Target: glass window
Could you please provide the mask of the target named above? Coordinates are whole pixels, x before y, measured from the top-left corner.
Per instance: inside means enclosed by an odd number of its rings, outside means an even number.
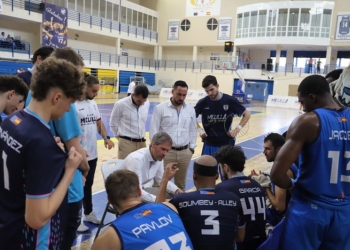
[[[299,13],[299,9],[290,9],[289,14],[289,24],[290,28],[292,26],[298,26],[298,19]]]
[[[276,26],[277,12],[277,10],[269,10],[268,25],[269,26]]]
[[[104,0],[100,0],[100,17],[105,18],[106,18],[106,1]]]
[[[242,29],[243,15],[242,13],[241,13],[237,15],[237,28],[236,26],[237,30]]]
[[[250,27],[253,28],[257,26],[257,21],[258,13],[257,11],[253,11],[251,12],[250,23]]]
[[[68,8],[71,9],[75,10],[75,0],[68,0]]]
[[[113,20],[115,21],[119,21],[118,16],[119,18],[119,5],[115,4],[113,4]]]
[[[157,32],[157,17],[153,17],[153,31]]]
[[[330,27],[331,24],[331,20],[332,10],[328,9],[324,9],[323,12],[322,28],[323,27]]]
[[[95,16],[99,16],[99,2],[98,0],[96,1],[97,0],[92,0],[92,15]]]
[[[84,12],[91,15],[92,14],[91,9],[92,4],[92,0],[85,0],[85,8]]]
[[[258,27],[266,27],[266,20],[267,14],[267,10],[260,10],[259,13],[258,23]]]
[[[302,8],[300,12],[300,17],[299,32],[299,36],[307,36],[309,35],[310,23],[310,9],[304,9]]]
[[[248,28],[249,26],[249,20],[250,12],[245,12],[243,15],[243,28]]]
[[[143,14],[143,28],[146,29],[147,29],[147,27],[148,15],[147,14]]]
[[[143,20],[142,21],[143,15],[143,13],[139,12],[138,13],[138,25],[137,26],[141,28],[142,28],[142,24]]]
[[[112,13],[113,7],[113,3],[109,2],[107,2],[107,14],[106,18],[110,20],[114,19],[113,18]]]
[[[79,0],[75,1],[77,2],[77,11],[82,12],[84,12],[84,0]]]
[[[137,20],[138,12],[135,10],[133,10],[132,20],[132,24],[133,26],[137,26]]]
[[[120,22],[125,23],[126,23],[127,17],[125,16],[127,15],[126,11],[127,13],[126,8],[127,7],[121,6],[121,11]]]
[[[152,30],[152,16],[149,15],[148,18],[148,28],[146,29],[151,30]]]
[[[218,21],[214,18],[210,18],[207,23],[207,28],[210,30],[214,30],[216,29],[218,25]]]
[[[287,25],[288,9],[279,9],[278,20],[278,26],[281,26],[286,27]]]
[[[127,9],[127,24],[132,25],[132,20],[133,22],[132,18],[132,14],[133,10],[128,8]]]
[[[190,28],[191,23],[190,22],[188,19],[184,19],[181,23],[180,26],[183,31],[188,31]]]

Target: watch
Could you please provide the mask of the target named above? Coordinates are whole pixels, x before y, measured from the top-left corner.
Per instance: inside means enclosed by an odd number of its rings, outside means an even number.
[[[106,136],[102,138],[105,139],[103,140],[110,139],[110,136]]]

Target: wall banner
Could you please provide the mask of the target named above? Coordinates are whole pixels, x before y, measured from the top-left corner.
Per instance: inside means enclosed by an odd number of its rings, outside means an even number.
[[[334,40],[343,41],[350,41],[350,13],[338,13],[337,17],[335,35]]]
[[[231,28],[232,18],[228,17],[226,18],[219,18],[218,21],[218,36],[217,41],[222,42],[226,41],[230,41],[231,39]]]
[[[186,15],[187,17],[200,16],[220,16],[221,0],[186,0]]]
[[[180,21],[178,20],[169,20],[168,25],[168,34],[167,41],[170,42],[178,42],[179,40],[179,29]]]

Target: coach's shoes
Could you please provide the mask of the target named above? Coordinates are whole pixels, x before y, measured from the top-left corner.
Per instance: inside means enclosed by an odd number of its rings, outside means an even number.
[[[100,224],[101,220],[97,218],[97,217],[93,211],[88,215],[84,215],[84,221],[86,222],[90,222],[96,224]]]
[[[81,223],[78,228],[77,231],[78,232],[85,232],[89,230],[89,228],[85,225]]]

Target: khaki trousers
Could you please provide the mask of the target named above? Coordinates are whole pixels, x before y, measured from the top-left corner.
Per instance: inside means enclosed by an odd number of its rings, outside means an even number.
[[[118,159],[124,159],[131,153],[139,149],[146,147],[146,142],[135,142],[121,138],[118,138]]]
[[[145,191],[156,196],[158,196],[159,188],[160,187],[147,187],[143,189],[145,190]],[[166,192],[166,199],[169,199],[173,197],[175,195]],[[144,200],[143,202],[145,202]]]
[[[164,159],[164,167],[166,167],[168,163],[175,162],[177,163],[177,166],[179,170],[177,171],[174,177],[174,181],[177,186],[184,191],[186,190],[186,184],[187,172],[189,164],[193,155],[189,148],[184,150],[178,151],[171,149],[167,154]]]

